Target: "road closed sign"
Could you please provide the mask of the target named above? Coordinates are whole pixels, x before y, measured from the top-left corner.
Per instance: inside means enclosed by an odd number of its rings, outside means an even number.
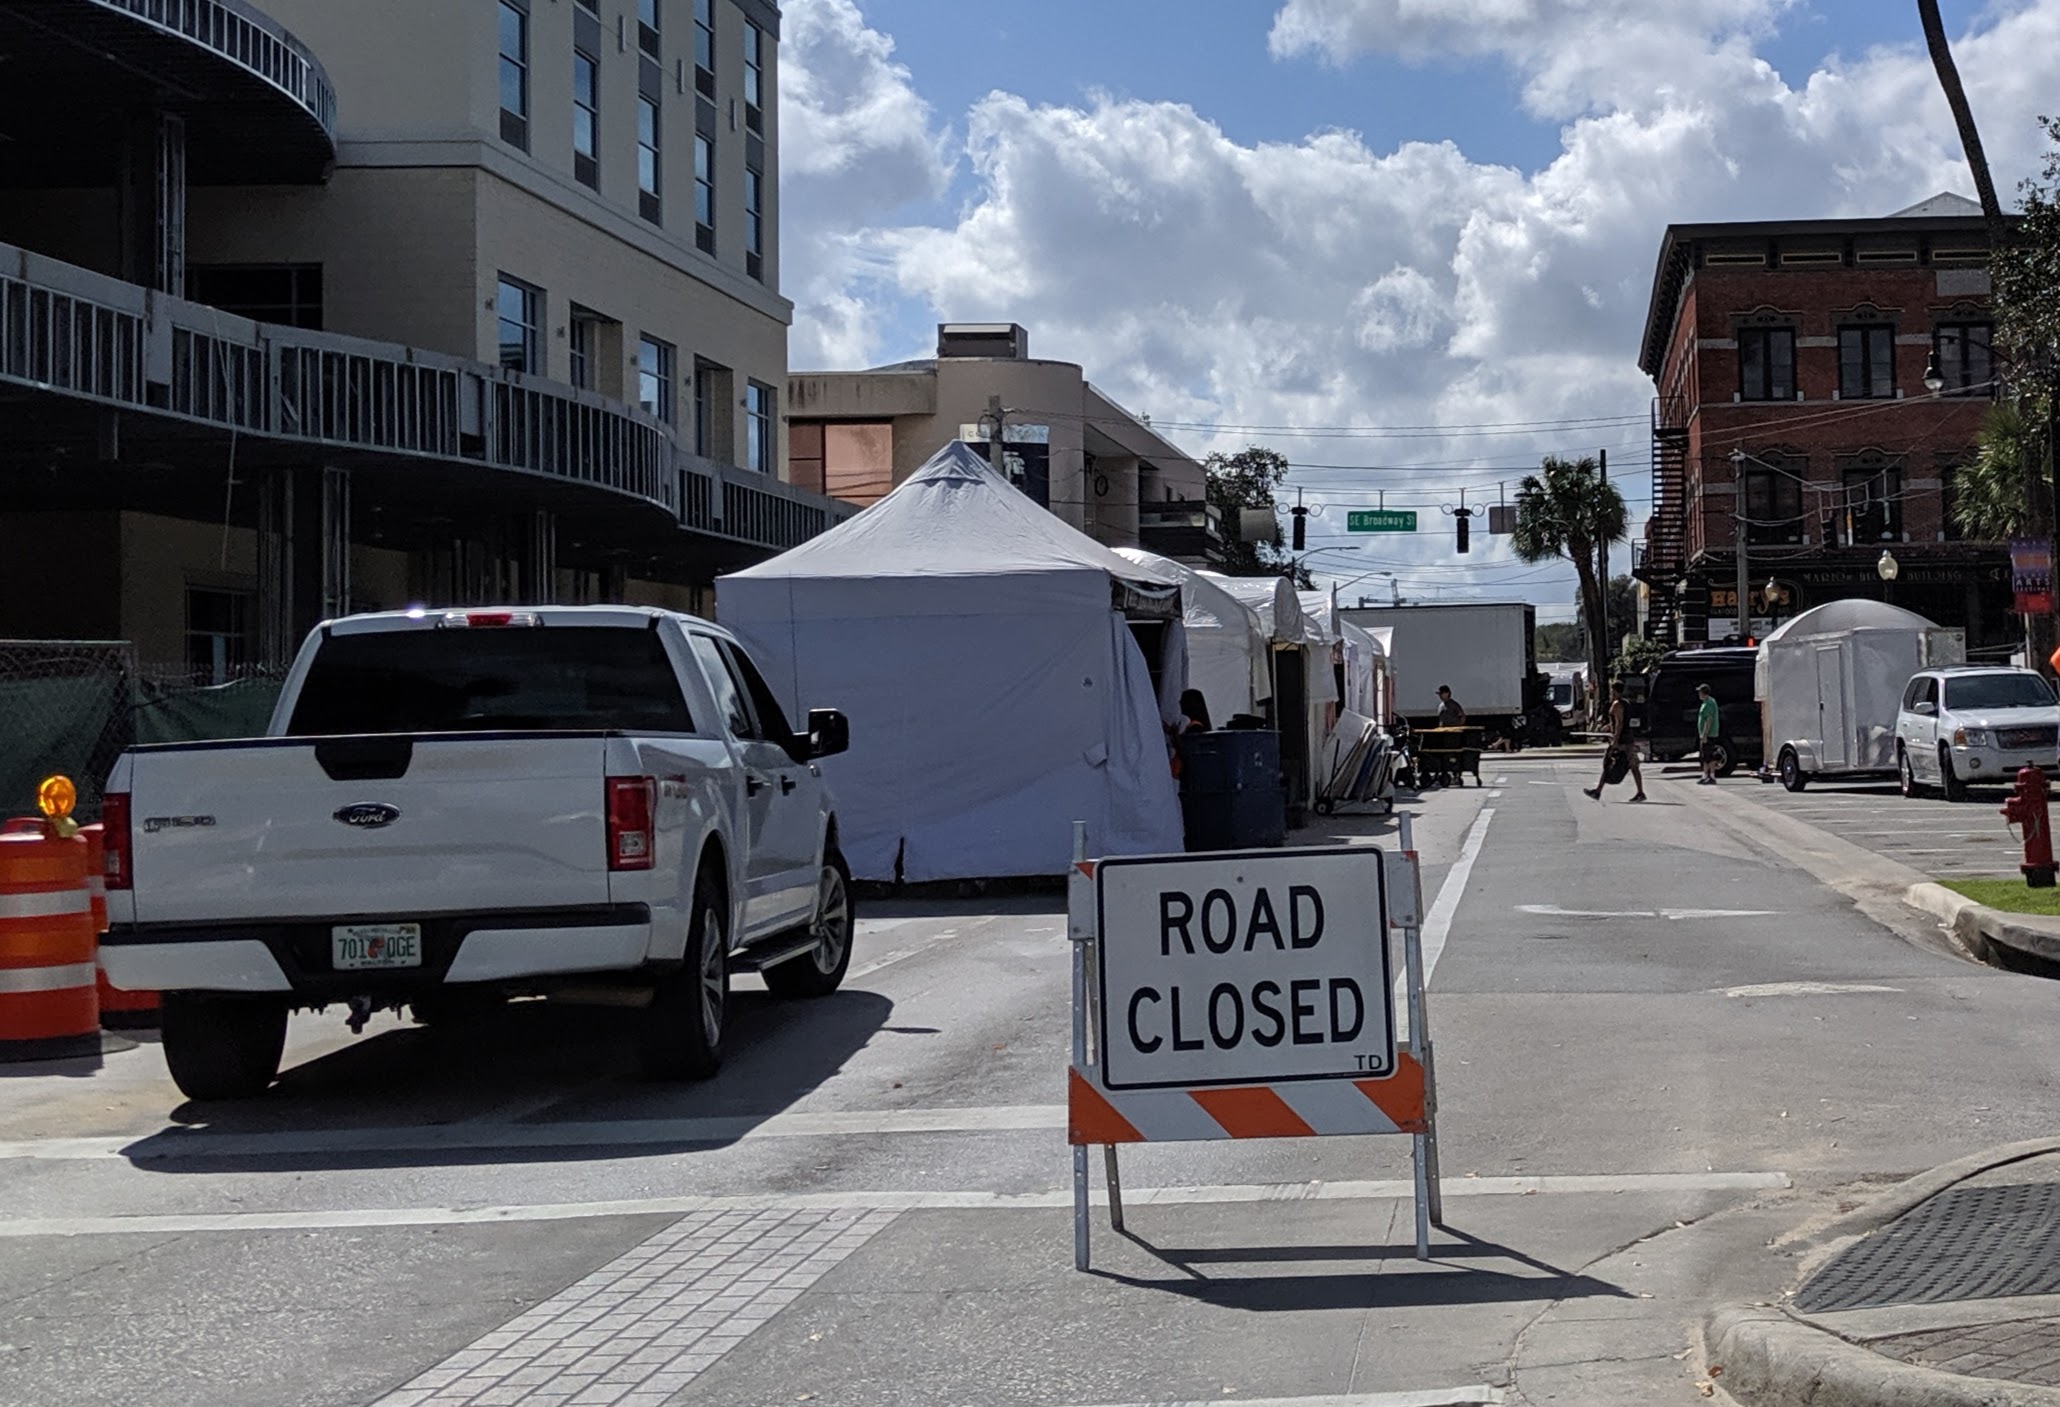
[[[1367,1080],[1396,1072],[1382,855],[1371,847],[1101,861],[1095,870],[1100,988],[1099,1072],[1110,1090],[1251,1084],[1338,1078]]]

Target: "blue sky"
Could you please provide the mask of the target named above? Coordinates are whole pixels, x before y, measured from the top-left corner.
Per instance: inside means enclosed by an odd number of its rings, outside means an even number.
[[[1074,360],[1124,405],[1150,414],[1193,453],[1266,442],[1299,464],[1294,481],[1324,512],[1313,526],[1338,579],[1395,570],[1413,595],[1516,594],[1561,607],[1572,597],[1567,569],[1520,567],[1493,541],[1457,558],[1439,504],[1510,481],[1544,454],[1607,450],[1638,515],[1648,499],[1643,421],[1652,390],[1634,364],[1661,232],[1669,221],[1885,214],[1941,189],[1971,190],[1908,0],[788,0],[784,69],[784,287],[797,304],[794,366],[856,366],[927,354],[938,320],[1010,319],[1028,326],[1036,354]],[[1947,23],[2005,190],[2036,165],[2035,113],[2052,105],[2050,75],[2060,69],[2060,0],[1944,0]],[[1340,532],[1344,508],[1371,505],[1380,492],[1421,512],[1418,538],[1367,543]]]

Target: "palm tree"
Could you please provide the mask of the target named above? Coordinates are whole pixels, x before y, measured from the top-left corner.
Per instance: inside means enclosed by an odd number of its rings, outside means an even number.
[[[1990,542],[2037,534],[2045,525],[2048,492],[2036,434],[2015,401],[1998,401],[1988,410],[1978,438],[1975,458],[1955,474],[1950,509],[1956,526],[1970,538]]]
[[[1991,249],[2000,252],[2009,244],[2009,231],[1997,197],[1972,110],[1953,59],[1936,0],[1917,0],[1919,15],[1932,62],[1954,118],[1987,225]]]
[[[1600,568],[1600,549],[1622,540],[1628,535],[1628,514],[1620,491],[1602,477],[1597,461],[1593,457],[1572,461],[1548,455],[1537,474],[1525,476],[1518,489],[1512,547],[1523,562],[1534,563],[1562,557],[1572,562],[1577,573],[1583,616],[1592,623],[1604,620],[1605,593]],[[1610,643],[1599,628],[1588,631],[1590,675],[1599,683],[1605,678]]]

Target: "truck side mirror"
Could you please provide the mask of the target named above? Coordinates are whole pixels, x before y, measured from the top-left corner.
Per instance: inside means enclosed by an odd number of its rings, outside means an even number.
[[[833,709],[812,709],[808,715],[807,751],[810,758],[815,759],[837,755],[848,751],[850,739],[849,721],[841,712]]]
[[[1937,716],[1937,705],[1928,701],[1921,701],[1914,705],[1913,711],[1919,715],[1928,717]]]

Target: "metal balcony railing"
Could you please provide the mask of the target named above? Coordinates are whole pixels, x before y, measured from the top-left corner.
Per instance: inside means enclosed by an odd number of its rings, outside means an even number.
[[[662,507],[684,528],[775,551],[797,545],[856,514],[857,508],[684,450],[671,427],[630,406],[553,382],[422,349],[253,322],[0,244],[0,379],[38,390],[283,440],[410,458],[461,462],[590,486]]]
[[[238,0],[92,0],[104,8],[125,13],[182,36],[264,79],[312,115],[333,143],[336,136],[337,107],[334,89],[315,55],[274,21]]]

